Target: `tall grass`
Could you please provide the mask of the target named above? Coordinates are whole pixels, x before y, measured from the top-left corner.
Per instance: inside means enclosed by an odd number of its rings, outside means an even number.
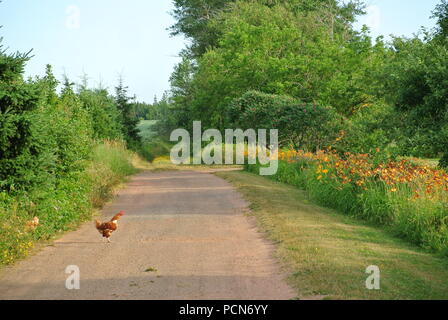
[[[432,251],[448,256],[448,176],[445,172],[424,166],[419,166],[403,161],[399,162],[377,163],[374,157],[366,155],[347,155],[343,158],[333,154],[322,153],[318,154],[298,153],[293,152],[293,156],[283,156],[279,164],[278,172],[270,178],[278,181],[293,185],[306,190],[310,197],[320,204],[324,206],[336,209],[341,212],[364,219],[386,228],[398,236]],[[257,173],[260,165],[246,165],[248,171]]]
[[[132,164],[132,159],[135,155],[126,149],[125,145],[120,142],[106,141],[106,142],[97,146],[94,150],[92,156],[92,161],[87,171],[91,181],[91,189],[90,196],[91,202],[95,207],[99,207],[103,205],[105,201],[109,199],[113,190],[113,187],[121,182],[123,178],[136,172],[136,170]]]
[[[59,178],[57,184],[50,187],[23,192],[0,193],[0,265],[9,264],[20,258],[25,257],[37,241],[50,239],[61,232],[73,229],[82,222],[90,219],[94,208],[100,207],[110,198],[113,188],[127,176],[137,171],[132,164],[132,159],[136,155],[127,150],[123,142],[105,141],[95,146],[90,160],[82,164],[84,169]],[[40,225],[34,230],[27,225],[34,217],[39,217]]]
[[[150,162],[152,162],[157,158],[163,156],[169,156],[172,145],[171,143],[158,139],[155,140],[150,142],[143,142],[141,146],[138,151],[139,155],[140,155],[146,160]]]

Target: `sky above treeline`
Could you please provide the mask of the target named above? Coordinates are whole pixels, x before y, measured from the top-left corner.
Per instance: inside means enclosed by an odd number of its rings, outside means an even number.
[[[26,52],[33,48],[33,57],[26,67],[26,76],[43,75],[46,64],[51,64],[56,75],[60,80],[65,73],[73,82],[79,82],[82,75],[87,73],[91,87],[101,85],[113,90],[119,76],[123,76],[131,94],[135,94],[140,101],[152,102],[156,94],[159,98],[169,87],[169,78],[174,67],[179,60],[178,54],[187,42],[181,37],[171,37],[166,29],[175,22],[169,13],[173,8],[171,0],[134,0],[130,1],[116,0],[3,0],[0,4],[0,36],[4,38],[2,44],[12,52],[17,51]],[[422,27],[433,28],[436,22],[430,18],[431,12],[441,0],[367,0],[367,15],[360,18],[355,26],[359,29],[364,24],[368,25],[374,38],[380,35],[410,36]]]

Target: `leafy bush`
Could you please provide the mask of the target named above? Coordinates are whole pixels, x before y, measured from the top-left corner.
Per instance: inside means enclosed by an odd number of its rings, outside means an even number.
[[[337,150],[342,154],[346,152],[361,153],[368,153],[376,156],[381,162],[398,156],[401,150],[397,144],[397,140],[400,140],[400,134],[396,119],[398,115],[392,107],[386,104],[380,102],[373,104],[366,104],[351,117],[344,120],[344,129],[340,131],[339,136],[333,146]],[[376,151],[381,149],[381,153]]]
[[[228,109],[228,118],[229,124],[245,129],[250,128],[272,128],[278,120],[277,115],[280,109],[290,105],[296,104],[297,100],[291,97],[283,95],[282,96],[262,93],[257,91],[249,91],[239,98],[234,100]]]
[[[22,79],[22,75],[25,63],[28,59],[28,55],[18,54],[7,55],[3,50],[0,43],[0,189],[6,190],[13,189],[19,185],[39,182],[44,181],[46,177],[37,173],[31,173],[30,171],[38,169],[42,162],[46,160],[40,149],[38,141],[33,137],[33,133],[31,128],[33,120],[33,116],[32,112],[38,108],[39,100],[39,94],[37,86],[31,82],[27,82]]]
[[[388,62],[384,71],[386,80],[385,85],[388,99],[399,113],[402,120],[402,136],[403,154],[422,157],[437,157],[440,152],[445,152],[448,145],[448,87],[446,81],[448,74],[448,68],[446,62],[448,58],[448,41],[427,33],[424,41],[418,38],[406,39],[398,38],[394,39],[393,46],[395,53],[392,59]]]
[[[124,124],[131,125],[126,115],[123,119],[117,108],[118,104],[103,90],[92,91],[85,88],[78,94],[73,91],[73,84],[66,79],[60,95],[56,93],[57,82],[48,65],[45,77],[23,81],[23,69],[28,56],[19,54],[8,55],[0,49],[0,264],[12,263],[15,259],[26,256],[36,240],[51,238],[56,233],[70,229],[91,216],[93,206],[100,206],[110,195],[112,187],[134,171],[131,161],[133,156],[122,142],[106,142],[100,145],[94,140],[104,137],[118,139],[133,131],[128,128],[121,130]],[[35,229],[29,224],[35,217],[39,218],[40,225]],[[127,108],[127,100],[121,96],[122,107]],[[120,94],[125,95],[125,89],[121,89]]]
[[[134,154],[127,150],[124,143],[120,142],[106,141],[94,147],[91,159],[85,162],[86,170],[69,173],[59,179],[57,185],[45,186],[25,192],[20,192],[13,194],[6,192],[0,192],[0,264],[8,264],[27,255],[32,248],[35,241],[52,238],[55,234],[72,229],[80,223],[91,218],[92,208],[98,208],[109,198],[113,187],[128,175],[136,171],[131,162]],[[26,224],[34,217],[39,217],[40,225],[33,231]]]
[[[314,104],[306,104],[287,96],[270,95],[255,91],[250,91],[234,101],[229,108],[229,121],[231,125],[245,129],[279,129],[279,140],[281,145],[310,150],[317,150],[327,146],[336,139],[342,120],[332,108],[328,107],[324,107]]]
[[[120,113],[115,102],[115,99],[108,94],[107,90],[101,89],[91,90],[83,87],[79,94],[79,98],[83,106],[83,108],[87,110],[91,120],[93,129],[93,138],[100,140],[104,139],[121,140],[124,138],[124,131]]]

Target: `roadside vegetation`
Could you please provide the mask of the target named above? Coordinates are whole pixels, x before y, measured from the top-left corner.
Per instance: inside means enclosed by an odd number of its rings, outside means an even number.
[[[153,130],[166,139],[173,129],[184,128],[191,132],[193,121],[202,121],[202,129],[219,129],[223,134],[225,129],[278,129],[281,158],[279,172],[272,178],[303,189],[315,202],[373,223],[394,235],[442,256],[448,256],[448,185],[446,169],[448,161],[448,87],[444,79],[448,79],[448,1],[442,0],[434,9],[431,17],[436,23],[435,28],[416,30],[416,34],[408,38],[393,36],[387,41],[382,37],[372,39],[368,27],[356,31],[353,23],[364,14],[365,1],[310,0],[276,1],[252,0],[212,1],[174,0],[175,8],[172,14],[177,22],[171,27],[172,35],[182,35],[190,40],[190,45],[181,52],[182,59],[171,76],[171,90],[158,105],[160,118]],[[255,173],[260,168],[256,165],[245,167]]]
[[[249,201],[252,215],[256,217],[258,225],[276,245],[276,255],[282,262],[289,274],[289,283],[296,288],[298,299],[389,299],[393,300],[408,299],[448,299],[448,260],[438,257],[393,236],[388,232],[359,220],[319,206],[312,203],[307,193],[293,186],[269,180],[252,173],[237,171],[235,172],[220,172],[216,175],[226,179],[237,187],[238,191]],[[381,290],[367,290],[365,282],[368,276],[365,269],[371,265],[379,266],[381,274]]]
[[[369,29],[355,30],[352,24],[364,14],[365,1],[307,0],[280,1],[250,0],[214,1],[206,0],[175,0],[173,15],[176,21],[171,30],[173,35],[184,35],[192,43],[180,53],[183,58],[172,74],[170,92],[164,99],[158,129],[159,135],[166,136],[175,128],[191,129],[194,120],[201,120],[204,129],[250,128],[279,129],[283,148],[314,152],[332,146],[343,156],[345,152],[369,154],[380,148],[384,161],[401,157],[427,158],[434,159],[441,168],[446,166],[448,144],[448,87],[445,80],[448,76],[446,65],[448,54],[448,2],[443,0],[433,9],[432,16],[436,23],[436,28],[415,30],[417,35],[407,38],[393,36],[388,42],[382,37],[372,39]],[[334,146],[334,140],[339,138],[338,145]]]
[[[357,32],[353,24],[363,13],[366,6],[362,0],[173,0],[175,24],[171,28],[172,35],[182,35],[189,40],[171,77],[171,90],[151,104],[134,101],[121,78],[113,93],[103,88],[89,88],[86,76],[79,85],[66,78],[60,84],[48,65],[45,76],[25,80],[22,73],[30,54],[8,53],[0,47],[0,264],[8,264],[26,255],[36,241],[49,238],[90,218],[93,208],[100,207],[111,196],[113,188],[136,170],[135,166],[157,170],[177,169],[169,162],[170,132],[182,127],[191,133],[193,121],[202,121],[202,130],[211,129],[279,129],[280,170],[271,178],[288,186],[246,173],[227,173],[221,175],[237,184],[252,203],[254,212],[263,227],[280,246],[279,253],[295,271],[291,281],[305,290],[299,296],[328,296],[332,298],[447,298],[448,216],[448,66],[448,0],[441,0],[432,13],[437,25],[431,30],[422,28],[415,36],[372,39],[367,27]],[[381,267],[384,273],[383,290],[375,293],[363,288],[364,270],[370,263]],[[340,214],[309,204],[310,200],[337,210]],[[255,173],[259,165],[249,165],[245,169]],[[331,281],[321,281],[327,273]]]
[[[4,192],[0,193],[0,253],[0,264],[9,264],[28,255],[38,241],[49,240],[63,232],[75,229],[82,222],[90,220],[95,209],[99,208],[112,197],[114,188],[119,184],[124,181],[127,176],[137,171],[133,165],[136,154],[128,150],[122,142],[109,142],[105,141],[93,147],[91,159],[85,161],[85,169],[71,174],[59,180],[58,185],[51,188],[38,188],[26,191]],[[29,225],[35,216],[39,218],[39,224],[35,227]]]
[[[364,219],[384,227],[398,236],[432,251],[448,257],[448,222],[447,218],[448,196],[448,174],[444,171],[431,168],[427,166],[413,164],[405,160],[382,162],[380,149],[372,156],[368,154],[352,154],[346,153],[343,158],[334,150],[322,151],[315,153],[289,150],[280,153],[279,171],[269,178],[298,187],[303,190],[313,199],[324,206],[336,209],[342,213]],[[251,172],[258,172],[260,165],[250,165],[246,168]]]
[[[135,126],[137,119],[131,115],[132,103],[121,80],[113,97],[103,88],[89,89],[85,80],[76,87],[67,79],[63,81],[61,92],[57,92],[58,82],[52,72],[51,66],[47,66],[45,77],[23,80],[24,65],[29,59],[29,54],[9,54],[0,47],[0,265],[9,264],[27,255],[37,241],[50,239],[61,232],[73,229],[81,222],[90,219],[94,209],[100,207],[110,198],[113,188],[136,170],[132,164],[141,145]]]

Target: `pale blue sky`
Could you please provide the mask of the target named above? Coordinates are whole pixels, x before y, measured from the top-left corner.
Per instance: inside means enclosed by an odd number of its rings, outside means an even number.
[[[413,33],[417,33],[422,25],[427,28],[434,28],[436,21],[430,18],[434,9],[441,1],[439,0],[363,0],[367,7],[367,15],[360,18],[360,20],[357,24],[358,27],[363,24],[367,24],[371,30],[371,35],[375,38],[380,35],[384,35],[386,39],[390,39],[389,35],[392,34],[398,36],[412,36]]]
[[[136,95],[141,100],[152,102],[154,95],[161,96],[163,92],[169,88],[169,78],[175,64],[179,61],[178,54],[185,44],[185,40],[179,37],[171,38],[166,30],[174,21],[168,13],[172,8],[171,0],[4,0],[0,5],[0,24],[4,26],[0,31],[0,35],[4,37],[3,43],[13,51],[26,51],[33,49],[34,58],[29,62],[26,71],[27,76],[42,74],[47,63],[52,64],[58,78],[65,72],[74,81],[79,81],[79,76],[85,71],[91,79],[91,85],[96,86],[100,79],[106,87],[113,88],[120,73],[124,76],[131,93]],[[439,0],[366,0],[370,7],[368,16],[363,18],[361,23],[365,23],[372,27],[372,36],[393,34],[410,36],[422,26],[430,27],[434,26],[434,21],[429,19],[431,12]]]

